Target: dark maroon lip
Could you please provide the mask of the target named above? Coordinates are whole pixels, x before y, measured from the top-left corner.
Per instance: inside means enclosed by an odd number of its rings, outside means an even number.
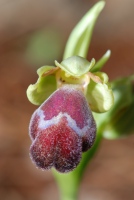
[[[82,152],[87,151],[93,144],[95,139],[96,131],[96,127],[94,119],[92,113],[84,96],[82,92],[72,86],[71,87],[67,85],[55,91],[34,113],[31,119],[29,128],[29,132],[32,140],[32,144],[30,150],[30,156],[36,166],[42,169],[49,169],[54,166],[59,172],[68,172],[74,169],[79,163],[81,159]]]

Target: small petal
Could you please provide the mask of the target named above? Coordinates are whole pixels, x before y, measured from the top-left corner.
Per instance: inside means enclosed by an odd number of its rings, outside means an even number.
[[[102,83],[97,83],[92,80],[90,80],[90,82],[88,86],[87,93],[87,98],[90,106],[92,110],[92,111],[97,112],[105,112],[109,110],[112,106],[114,102],[114,98],[112,90],[108,82],[108,78],[106,74],[104,73],[98,72],[93,74],[97,75],[101,79]]]
[[[102,83],[106,83],[107,84],[109,79],[107,74],[103,72],[97,72],[92,74],[94,74],[94,75],[99,77],[102,82]]]
[[[91,70],[91,72],[93,72],[100,71],[105,64],[109,59],[111,54],[111,52],[109,49],[100,59],[100,61],[99,59]]]
[[[27,96],[29,100],[32,104],[39,105],[45,101],[43,100],[45,100],[49,97],[52,92],[56,90],[56,82],[55,78],[53,74],[59,69],[53,66],[43,66],[37,70],[37,73],[39,77],[36,83],[34,84],[29,85],[28,89],[27,90]]]

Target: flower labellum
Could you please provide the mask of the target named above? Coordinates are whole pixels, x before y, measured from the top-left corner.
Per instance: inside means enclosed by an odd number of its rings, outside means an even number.
[[[31,119],[29,128],[30,136],[33,142],[30,148],[30,156],[36,166],[42,169],[49,169],[53,167],[60,172],[68,172],[76,168],[80,161],[82,156],[82,152],[87,151],[93,144],[95,139],[96,131],[96,125],[89,106],[84,95],[80,89],[75,85],[68,84],[58,89],[37,109],[34,113]]]

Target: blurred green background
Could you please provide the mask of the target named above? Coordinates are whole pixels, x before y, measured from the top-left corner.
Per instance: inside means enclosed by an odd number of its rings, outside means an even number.
[[[53,65],[55,59],[61,61],[64,48],[68,37],[72,29],[81,18],[91,7],[97,1],[93,0],[47,0],[21,0],[17,1],[13,0],[0,0],[0,92],[0,185],[0,200],[58,200],[58,189],[50,170],[43,172],[35,168],[29,157],[29,147],[31,143],[28,133],[28,126],[31,115],[36,108],[36,106],[30,104],[27,99],[25,92],[29,84],[36,82],[37,76],[36,71],[38,67],[46,64]],[[134,135],[124,139],[110,141],[104,139],[98,152],[85,172],[79,195],[79,200],[127,200],[125,199],[134,200]],[[106,1],[106,5],[99,18],[96,24],[88,56],[89,61],[93,57],[97,60],[105,53],[107,49],[111,49],[112,55],[110,59],[103,70],[109,74],[110,80],[123,76],[127,76],[134,73],[134,14],[133,10],[134,6],[134,0],[114,0],[110,1]]]

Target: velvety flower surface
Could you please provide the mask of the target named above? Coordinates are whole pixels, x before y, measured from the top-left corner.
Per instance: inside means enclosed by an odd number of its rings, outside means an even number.
[[[29,130],[32,141],[33,142],[30,149],[30,155],[33,161],[37,167],[44,169],[49,169],[54,166],[59,172],[67,172],[73,170],[79,164],[83,151],[87,151],[93,144],[95,139],[96,130],[96,126],[89,106],[81,90],[80,90],[74,85],[65,85],[54,92],[34,113],[31,119]]]

